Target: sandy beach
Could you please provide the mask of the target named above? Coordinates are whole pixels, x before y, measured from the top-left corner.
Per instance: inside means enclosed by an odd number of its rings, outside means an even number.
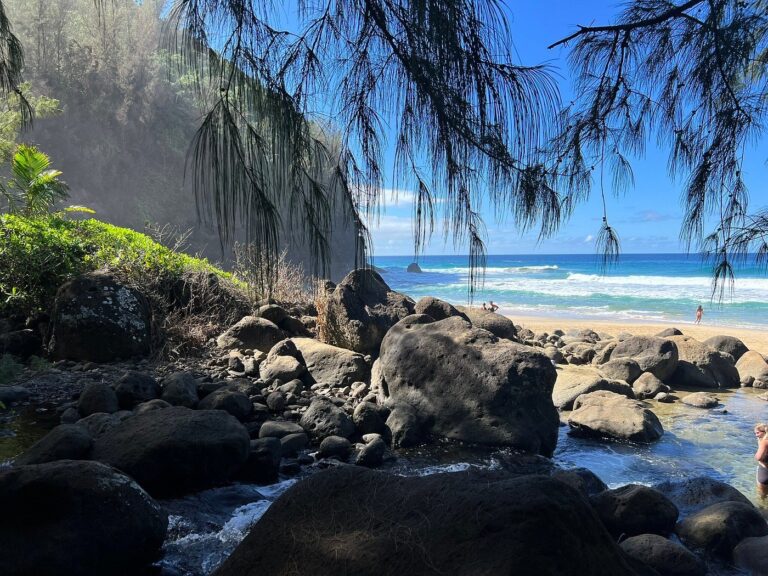
[[[626,332],[636,335],[653,335],[666,328],[674,326],[687,335],[701,341],[716,335],[729,335],[741,339],[749,348],[764,354],[768,354],[768,330],[751,329],[720,325],[706,325],[706,318],[703,324],[697,325],[690,323],[635,323],[623,321],[616,322],[587,319],[580,319],[568,317],[560,318],[519,315],[508,316],[516,323],[537,332],[544,331],[550,332],[556,329],[567,331],[574,329],[590,329],[615,336],[622,332]]]

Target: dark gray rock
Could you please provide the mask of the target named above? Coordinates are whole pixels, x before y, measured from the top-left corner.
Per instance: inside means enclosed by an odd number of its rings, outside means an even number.
[[[646,486],[629,484],[613,490],[606,490],[592,496],[590,500],[595,510],[608,530],[617,537],[623,534],[627,536],[634,536],[642,534],[657,534],[663,536],[669,535],[674,530],[679,514],[677,507],[660,492]]]
[[[616,393],[605,391],[599,391],[580,396],[574,404],[574,409],[567,420],[572,434],[590,437],[604,437],[643,443],[648,443],[659,439],[663,434],[663,427],[655,414],[640,401],[629,399]]]
[[[677,347],[679,355],[679,360],[677,368],[668,381],[674,387],[683,386],[717,388],[739,388],[739,374],[734,364],[733,357],[709,347],[695,339],[685,336],[673,336],[668,339],[674,341]]]
[[[411,298],[391,290],[378,273],[365,269],[359,269],[351,272],[328,294],[325,333],[328,342],[336,346],[365,354],[377,355],[383,339],[388,330],[401,319],[413,313],[415,304]]]
[[[18,466],[47,463],[62,460],[84,460],[89,458],[93,444],[93,440],[86,430],[82,427],[71,424],[62,424],[55,428],[15,459],[14,464]]]
[[[664,494],[677,506],[681,513],[685,515],[694,513],[702,509],[717,503],[730,501],[750,504],[749,499],[736,489],[727,484],[708,477],[694,477],[686,480],[668,481],[655,485],[654,488]]]
[[[648,398],[655,398],[660,393],[665,393],[669,392],[670,388],[650,372],[645,372],[638,377],[632,384],[632,388],[636,398],[640,400]]]
[[[197,382],[192,374],[185,372],[177,372],[165,377],[162,381],[162,391],[161,398],[165,401],[174,406],[181,406],[189,408],[194,408],[198,404]]]
[[[121,376],[119,380],[115,383],[114,388],[121,409],[132,409],[135,405],[155,399],[159,397],[161,393],[160,386],[152,376],[148,374],[136,371],[128,371]]]
[[[683,332],[678,329],[674,327],[669,328],[665,329],[655,335],[655,337],[663,338],[667,338],[671,336],[682,336]]]
[[[418,263],[414,262],[408,265],[406,269],[406,272],[413,273],[421,273],[423,272]]]
[[[285,309],[280,306],[273,304],[267,304],[259,307],[255,315],[265,319],[277,325],[281,323],[288,315]]]
[[[512,340],[516,339],[517,332],[513,321],[503,315],[493,312],[475,308],[459,307],[458,310],[467,316],[473,327],[487,330],[499,338]]]
[[[720,502],[703,509],[683,519],[678,525],[676,531],[678,535],[687,547],[694,549],[701,549],[708,553],[722,557],[729,558],[735,546],[747,537],[760,537],[768,535],[768,525],[758,510],[751,504],[746,504],[739,502]]]
[[[266,399],[267,406],[274,412],[282,412],[286,405],[286,395],[283,391],[279,390],[275,390],[268,395]]]
[[[91,437],[95,439],[101,436],[114,427],[121,423],[124,418],[117,413],[113,414],[101,413],[96,413],[76,421],[75,425],[84,428]]]
[[[7,406],[16,403],[25,401],[30,397],[30,393],[28,389],[21,386],[13,385],[4,385],[0,387],[0,401]]]
[[[146,298],[135,290],[123,285],[107,273],[91,272],[67,282],[59,288],[55,298],[49,349],[52,358],[82,361],[105,362],[147,355],[151,347],[151,308]]]
[[[318,383],[323,383],[338,387],[351,386],[354,382],[367,381],[370,377],[370,367],[362,354],[320,342],[310,338],[295,338],[291,341],[296,345],[303,359],[311,380]]]
[[[317,455],[320,458],[334,458],[345,462],[349,457],[352,450],[352,446],[349,440],[343,437],[335,436],[328,436],[321,441]]]
[[[389,430],[393,445],[399,447],[405,448],[415,446],[422,443],[426,438],[424,428],[425,424],[418,416],[415,408],[408,404],[397,404],[392,407],[389,415],[386,421],[386,425]]]
[[[81,416],[86,417],[96,413],[105,413],[109,414],[119,411],[119,406],[118,399],[114,390],[106,384],[97,382],[90,382],[85,386],[80,395],[77,407]]]
[[[276,438],[262,438],[250,441],[250,452],[247,460],[238,475],[238,479],[264,484],[273,483],[278,479],[279,470],[282,457],[281,446],[280,440]]]
[[[289,488],[269,509],[234,552],[214,574],[220,576],[286,575],[296,571],[296,561],[300,558],[302,574],[349,574],[372,575],[491,574],[608,576],[636,574],[581,495],[567,485],[544,476],[515,477],[464,472],[416,477],[399,477],[354,466],[345,466],[319,472]]]
[[[12,468],[0,472],[0,540],[2,547],[0,558],[0,573],[4,576],[122,576],[141,573],[158,555],[167,530],[167,517],[153,500],[131,479],[118,471],[95,462],[64,460],[45,464]]]
[[[733,550],[733,559],[736,566],[746,571],[752,575],[763,575],[768,574],[768,535],[761,537],[749,537],[742,540]]]
[[[42,342],[39,333],[30,329],[23,329],[7,332],[0,332],[0,356],[7,354],[25,359],[33,355],[37,355],[41,354],[42,348]]]
[[[635,397],[631,386],[624,381],[614,380],[606,377],[593,367],[569,366],[565,366],[557,369],[557,377],[552,394],[552,401],[559,410],[572,410],[575,400],[582,395],[598,391],[610,391],[631,398]]]
[[[654,534],[644,534],[628,538],[620,543],[621,548],[631,557],[647,565],[658,572],[662,576],[703,576],[707,574],[706,565],[696,556],[684,547],[661,536]]]
[[[266,319],[247,315],[217,338],[217,346],[222,349],[255,349],[266,353],[276,344],[285,338],[283,331],[274,323]]]
[[[304,429],[298,424],[294,422],[284,421],[266,421],[261,427],[259,431],[259,437],[262,438],[268,437],[281,438],[290,434],[304,433]]]
[[[134,409],[134,414],[139,414],[150,411],[164,409],[169,408],[173,405],[161,399],[157,398],[157,399],[147,401],[140,404]]]
[[[211,393],[198,403],[198,408],[202,410],[222,410],[227,412],[239,420],[244,421],[250,416],[253,410],[252,403],[248,397],[241,392],[225,389]]]
[[[127,473],[151,494],[164,497],[207,488],[226,481],[233,477],[248,459],[250,440],[247,430],[232,416],[220,410],[190,410],[181,406],[137,414],[110,430],[96,440],[92,459],[109,464]]]
[[[531,452],[551,455],[555,448],[559,418],[550,398],[556,375],[549,359],[535,349],[499,338],[484,330],[474,328],[462,318],[454,317],[435,322],[425,322],[426,316],[416,315],[400,322],[388,332],[381,346],[380,364],[380,382],[371,385],[381,389],[394,413],[409,405],[417,418],[418,428],[438,436],[474,443],[511,446]],[[393,429],[396,443],[399,434]]]
[[[566,470],[556,470],[552,473],[552,477],[567,484],[576,489],[584,495],[589,496],[596,494],[608,489],[607,485],[593,472],[586,468],[575,468]]]
[[[371,468],[379,467],[383,462],[384,457],[386,450],[386,445],[382,437],[377,435],[377,437],[368,442],[361,448],[356,457],[355,462],[356,465]]]
[[[316,439],[321,440],[329,436],[340,436],[346,438],[352,436],[355,432],[355,426],[350,417],[340,408],[326,398],[318,397],[313,400],[307,410],[302,416],[300,422],[301,427],[310,435]]]
[[[714,336],[704,341],[703,344],[711,348],[729,355],[733,357],[734,361],[738,361],[745,353],[749,351],[746,345],[739,339],[733,336],[720,335]]]
[[[440,320],[454,316],[460,316],[468,320],[465,314],[449,303],[439,299],[429,296],[421,298],[415,305],[414,310],[415,314],[427,314],[435,320]]]
[[[386,411],[377,405],[370,402],[362,402],[355,407],[353,414],[353,421],[359,433],[362,434],[376,433],[384,436],[388,436],[389,432],[382,413]]]
[[[736,364],[736,368],[738,372],[740,380],[752,379],[752,387],[759,388],[768,388],[768,364],[761,354],[755,351],[748,351],[741,356]]]
[[[640,377],[643,372],[635,361],[629,358],[616,358],[609,361],[599,367],[599,372],[610,379],[624,381],[631,385]]]
[[[289,434],[280,438],[281,454],[285,457],[294,456],[309,444],[309,438],[306,433],[302,432]]]
[[[611,359],[628,358],[635,360],[644,372],[650,372],[663,381],[672,376],[677,367],[678,361],[678,352],[676,344],[671,340],[662,338],[642,336],[632,336],[618,343],[611,355]]]
[[[714,396],[703,392],[696,392],[684,396],[680,399],[683,403],[698,408],[707,409],[716,407],[719,403],[718,399]]]

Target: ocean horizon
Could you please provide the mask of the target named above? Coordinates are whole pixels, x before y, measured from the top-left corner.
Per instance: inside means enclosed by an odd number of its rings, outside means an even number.
[[[478,305],[491,300],[500,306],[500,312],[512,317],[516,315],[631,323],[693,323],[696,309],[700,304],[704,309],[703,325],[763,329],[768,327],[768,274],[751,259],[736,268],[733,291],[726,290],[722,299],[712,289],[712,265],[698,254],[669,253],[665,254],[623,254],[618,263],[603,271],[597,254],[488,255],[484,277],[474,295],[472,303]],[[375,256],[373,262],[391,287],[416,299],[429,295],[457,304],[469,304],[467,257],[461,255],[422,256],[417,261],[423,273],[407,273],[406,268],[414,260],[412,256]]]

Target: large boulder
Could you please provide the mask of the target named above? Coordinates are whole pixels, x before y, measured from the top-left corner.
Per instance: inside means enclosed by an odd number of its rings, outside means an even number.
[[[733,357],[735,361],[739,360],[743,354],[749,351],[746,345],[739,339],[733,336],[721,335],[714,336],[704,341],[703,344],[713,349],[728,354]]]
[[[556,445],[559,418],[551,399],[556,373],[549,359],[535,349],[498,338],[487,331],[475,328],[458,316],[432,323],[427,316],[415,315],[400,322],[389,331],[382,344],[380,359],[380,385],[394,415],[400,406],[408,406],[413,409],[421,425],[427,427],[434,435],[474,443],[512,446],[531,452],[551,455]]]
[[[632,388],[636,398],[640,400],[648,398],[654,398],[657,394],[669,392],[670,388],[650,372],[645,372],[638,377],[632,384]]]
[[[659,439],[663,434],[663,427],[654,413],[646,407],[641,401],[629,399],[622,395],[607,391],[599,391],[580,396],[574,403],[574,409],[567,420],[572,434],[581,436],[613,438],[641,443],[648,443]]]
[[[599,367],[599,372],[609,379],[616,380],[621,380],[631,385],[640,377],[643,372],[635,361],[629,358],[618,358],[609,361]]]
[[[677,368],[668,381],[673,386],[685,386],[715,388],[739,388],[739,374],[730,355],[718,351],[688,336],[673,336],[668,339],[676,343],[679,356]]]
[[[285,334],[276,324],[265,318],[254,316],[246,316],[236,323],[217,338],[217,346],[222,349],[256,349],[266,353],[276,344],[285,338]]]
[[[419,576],[438,574],[577,574],[584,576],[619,574],[630,576],[635,574],[586,501],[570,486],[544,476],[510,477],[465,472],[417,477],[401,477],[354,467],[342,467],[318,473],[288,489],[268,510],[233,553],[214,574],[218,576],[282,576],[296,573],[296,562],[300,560],[302,574],[410,575]]]
[[[23,329],[7,332],[0,332],[0,356],[7,354],[23,358],[27,358],[32,355],[40,354],[42,346],[42,341],[38,332],[31,329]]]
[[[253,410],[253,405],[249,398],[243,393],[238,391],[226,389],[221,389],[213,392],[200,401],[198,408],[202,410],[222,410],[230,414],[241,421],[246,420],[251,414]]]
[[[84,427],[72,424],[63,424],[56,427],[14,460],[15,465],[22,465],[41,464],[61,460],[80,460],[89,458],[93,444],[93,439]]]
[[[161,399],[174,406],[183,406],[189,408],[194,408],[197,404],[199,400],[197,389],[197,381],[191,373],[187,372],[176,372],[165,377],[162,381],[162,390]]]
[[[65,460],[46,464],[16,467],[0,472],[0,573],[4,576],[121,576],[140,573],[158,554],[167,530],[167,517],[145,491],[127,476],[107,466],[94,462]]]
[[[606,490],[591,497],[591,503],[606,527],[613,535],[617,537],[623,534],[627,536],[634,536],[642,534],[656,534],[665,536],[673,532],[679,513],[677,507],[660,492],[646,486],[630,484],[611,490]]]
[[[500,338],[511,339],[515,339],[518,333],[512,320],[500,314],[479,308],[463,307],[457,307],[459,311],[466,315],[474,327],[485,329]]]
[[[750,504],[750,500],[735,488],[727,484],[709,477],[702,476],[676,481],[666,481],[654,486],[654,488],[667,496],[678,508],[684,514],[691,514],[714,504],[722,502],[739,502],[745,504]]]
[[[611,359],[630,358],[637,362],[643,372],[651,372],[663,382],[672,375],[677,367],[678,359],[678,352],[676,344],[671,340],[662,338],[645,336],[632,336],[618,343],[611,354]]]
[[[415,304],[411,298],[391,290],[378,273],[367,269],[359,269],[351,272],[328,294],[325,333],[330,344],[365,354],[377,355],[383,339],[388,330],[401,319],[413,313]]]
[[[741,381],[749,379],[753,380],[752,386],[756,388],[768,388],[768,364],[761,354],[755,351],[748,351],[742,355],[736,364],[736,368],[738,372]]]
[[[632,389],[626,382],[607,378],[594,368],[590,367],[570,366],[564,366],[557,369],[557,378],[552,395],[552,401],[559,410],[572,410],[574,401],[581,395],[601,390],[615,392],[630,398],[634,397]]]
[[[628,538],[620,543],[621,548],[631,557],[647,565],[658,572],[662,576],[703,576],[707,574],[706,565],[698,557],[681,545],[656,534],[644,534]]]
[[[135,290],[120,283],[108,273],[92,272],[69,281],[62,285],[57,292],[54,303],[49,351],[53,358],[83,361],[105,362],[147,355],[151,347],[151,308],[146,298]]]
[[[768,525],[758,510],[751,504],[746,504],[739,502],[720,502],[703,509],[683,519],[678,525],[676,531],[681,540],[691,549],[701,549],[708,553],[722,557],[729,558],[734,548],[744,539],[750,537],[760,537],[768,535]]]
[[[223,411],[215,410],[190,410],[181,406],[147,412],[133,416],[107,432],[96,440],[92,459],[109,464],[127,473],[151,494],[160,497],[182,494],[186,492],[207,488],[229,480],[247,460],[250,450],[248,431],[234,417]]]
[[[761,537],[749,537],[742,540],[733,550],[733,559],[736,566],[746,571],[750,574],[759,575],[763,575],[768,574],[768,535]]]
[[[292,340],[284,340],[272,347],[266,358],[259,366],[259,372],[261,379],[267,382],[276,379],[286,382],[299,378],[306,372],[306,368],[301,360],[302,357],[295,344]]]
[[[359,381],[367,381],[370,376],[370,369],[363,355],[355,352],[320,342],[310,338],[295,338],[291,340],[300,352],[309,375],[313,381],[339,387],[345,387]]]

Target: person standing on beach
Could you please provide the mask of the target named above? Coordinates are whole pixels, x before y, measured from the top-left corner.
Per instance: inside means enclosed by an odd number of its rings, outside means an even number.
[[[696,318],[695,322],[696,324],[700,324],[703,316],[703,306],[699,305],[696,311]]]

